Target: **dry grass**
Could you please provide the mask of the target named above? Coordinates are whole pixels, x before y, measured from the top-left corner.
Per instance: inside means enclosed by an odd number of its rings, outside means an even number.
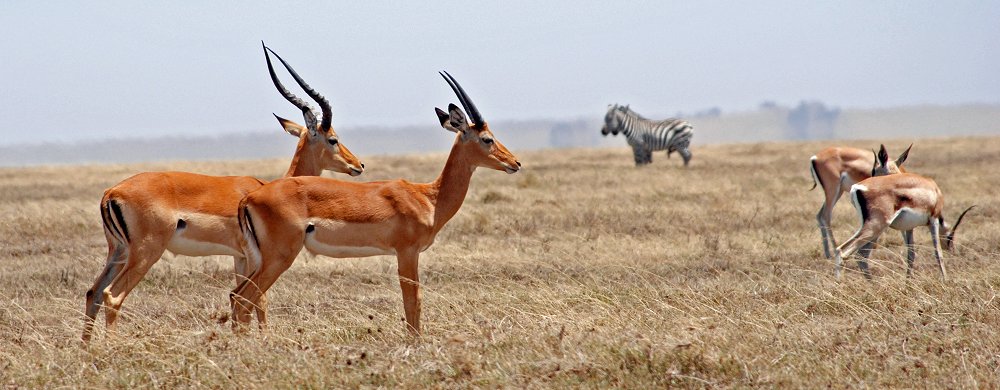
[[[820,191],[809,191],[808,157],[826,144],[792,143],[698,147],[690,170],[658,153],[654,165],[636,170],[627,149],[554,151],[520,154],[526,170],[516,175],[480,170],[464,207],[422,258],[425,336],[417,341],[405,334],[394,260],[384,257],[350,260],[301,257],[270,292],[272,331],[237,337],[228,330],[227,294],[233,283],[229,258],[168,258],[156,265],[128,299],[116,335],[100,331],[89,346],[79,342],[84,293],[102,267],[106,252],[97,206],[102,189],[140,170],[175,169],[221,174],[281,175],[285,161],[4,169],[0,175],[0,386],[39,388],[66,387],[433,387],[823,387],[1000,387],[1000,312],[996,188],[1000,188],[1000,138],[921,139],[910,154],[909,169],[935,178],[948,197],[946,211],[949,221],[967,204],[980,204],[959,234],[960,252],[947,257],[950,280],[939,281],[925,230],[917,233],[919,249],[915,278],[906,279],[899,234],[887,234],[873,257],[874,282],[866,282],[853,266],[842,281],[833,280],[831,262],[823,259],[814,217],[823,199]],[[368,158],[366,180],[395,177],[429,181],[439,172],[444,156]],[[844,241],[856,228],[855,213],[845,201],[835,210],[835,237]],[[910,142],[901,140],[888,145],[896,153]],[[873,142],[850,142],[869,148]]]

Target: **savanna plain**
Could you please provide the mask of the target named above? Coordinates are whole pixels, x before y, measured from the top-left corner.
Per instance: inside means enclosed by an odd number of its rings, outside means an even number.
[[[963,208],[976,203],[957,233],[957,251],[945,254],[949,279],[939,279],[926,228],[916,231],[917,259],[914,277],[906,278],[901,235],[887,231],[872,256],[873,282],[864,279],[851,259],[843,279],[834,279],[832,261],[823,258],[815,217],[824,197],[819,189],[810,191],[809,157],[829,144],[876,148],[878,141],[694,145],[694,159],[689,169],[657,152],[652,165],[634,168],[628,148],[517,152],[524,169],[515,175],[481,169],[476,173],[464,206],[421,258],[424,334],[418,338],[406,333],[394,258],[334,259],[302,255],[269,292],[270,329],[237,336],[230,329],[228,295],[234,284],[230,257],[164,257],[128,297],[115,332],[105,332],[101,313],[94,341],[81,343],[84,294],[102,268],[107,251],[97,206],[104,189],[135,173],[152,170],[180,170],[221,175],[252,175],[271,180],[284,173],[288,160],[0,168],[0,387],[21,388],[507,387],[520,388],[575,387],[925,387],[1000,388],[1000,254],[997,191],[1000,186],[1000,138],[895,139],[886,143],[893,157],[914,141],[906,168],[935,179],[946,196],[945,217],[950,224]],[[444,154],[362,157],[369,169],[357,180],[402,179],[432,181],[445,163]],[[840,243],[858,228],[857,215],[845,196],[835,210],[833,228]]]

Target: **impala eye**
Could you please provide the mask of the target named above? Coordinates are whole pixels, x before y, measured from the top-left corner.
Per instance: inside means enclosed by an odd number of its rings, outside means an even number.
[[[338,140],[336,139],[328,139],[328,143],[331,145],[336,146],[338,144]]]
[[[482,142],[488,145],[489,145],[493,144],[494,140],[491,138],[482,138]]]

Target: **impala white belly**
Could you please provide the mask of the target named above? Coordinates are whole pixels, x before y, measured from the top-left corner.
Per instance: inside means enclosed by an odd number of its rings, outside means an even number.
[[[236,219],[213,215],[192,213],[179,215],[178,219],[185,222],[179,223],[177,228],[166,245],[166,249],[175,254],[190,256],[201,256],[220,255],[243,256],[242,252],[238,249],[235,237],[239,232]]]
[[[929,225],[929,216],[927,213],[915,210],[908,207],[903,207],[895,213],[889,223],[891,227],[897,230],[911,230],[917,227]]]
[[[213,242],[199,241],[180,237],[175,234],[173,238],[168,243],[166,249],[175,254],[189,256],[231,255],[232,256],[242,256],[241,252],[228,246]]]
[[[352,258],[382,255],[396,255],[396,251],[380,239],[385,228],[377,224],[366,224],[348,223],[340,221],[324,220],[318,220],[311,222],[312,226],[307,228],[304,242],[304,246],[310,253],[337,258]]]

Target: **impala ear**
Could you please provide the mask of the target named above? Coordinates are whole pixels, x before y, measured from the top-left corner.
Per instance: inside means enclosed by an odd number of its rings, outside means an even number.
[[[911,148],[912,148],[913,144],[911,143],[909,147],[897,158],[895,162],[898,166],[903,164],[903,163],[907,158]]]
[[[306,129],[305,127],[292,121],[285,119],[280,117],[272,113],[279,122],[285,131],[291,135],[298,138]]]
[[[882,144],[878,153],[878,161],[880,165],[885,166],[887,164],[889,157],[885,147],[884,144]]]
[[[466,133],[469,129],[469,125],[465,115],[461,109],[454,104],[449,104],[449,112],[447,113],[437,108],[435,109],[441,124],[441,126],[447,130],[459,133]]]
[[[435,107],[435,111],[441,125],[441,126],[446,128],[447,130],[447,127],[445,127],[446,123],[449,119],[449,114],[439,108]]]

